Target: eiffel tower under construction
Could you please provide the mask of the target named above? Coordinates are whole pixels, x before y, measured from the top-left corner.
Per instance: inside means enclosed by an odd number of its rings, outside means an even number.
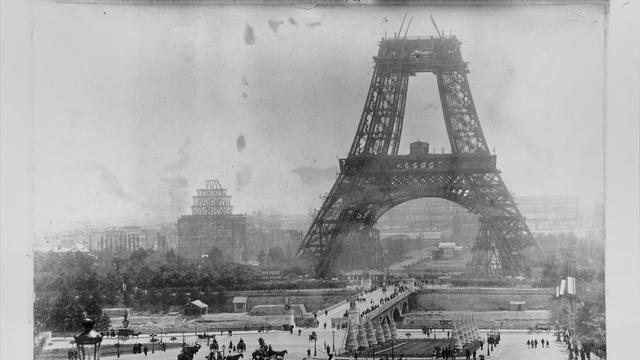
[[[477,274],[518,275],[526,273],[526,263],[522,252],[526,247],[538,246],[496,167],[496,155],[491,155],[481,127],[467,78],[468,66],[463,60],[460,48],[461,42],[454,36],[445,36],[439,33],[434,37],[386,37],[380,40],[378,53],[374,58],[375,66],[359,124],[347,157],[339,160],[340,173],[308,231],[298,252],[298,256],[313,259],[318,276],[327,276],[338,269],[351,266],[381,268],[384,262],[375,224],[382,215],[395,206],[414,199],[429,197],[442,198],[453,202],[478,215],[480,227],[472,249],[472,257],[467,266]],[[427,146],[412,146],[410,154],[398,154],[402,131],[409,78],[423,72],[434,73],[437,82],[451,153],[443,154],[430,154]]]

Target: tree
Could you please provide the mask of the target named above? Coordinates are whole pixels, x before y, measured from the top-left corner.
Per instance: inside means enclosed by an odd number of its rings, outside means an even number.
[[[266,259],[266,255],[264,249],[261,249],[258,255],[257,259],[260,264],[262,264],[264,263]]]
[[[273,263],[278,264],[282,264],[282,263],[285,259],[285,255],[283,249],[279,246],[275,246],[270,248],[268,252],[270,261]]]
[[[100,330],[105,330],[109,329],[111,325],[110,319],[107,314],[103,314],[102,308],[95,299],[91,298],[85,308],[85,310],[88,316],[94,321],[95,325],[95,329]]]
[[[166,254],[166,260],[168,264],[176,264],[178,261],[178,255],[175,253],[173,249],[170,249]]]
[[[138,249],[131,253],[130,258],[129,256],[130,263],[135,264],[142,264],[150,254],[151,253],[142,248],[138,248]]]
[[[221,250],[217,247],[212,247],[210,251],[208,253],[208,260],[215,264],[218,264],[223,262],[223,254]]]

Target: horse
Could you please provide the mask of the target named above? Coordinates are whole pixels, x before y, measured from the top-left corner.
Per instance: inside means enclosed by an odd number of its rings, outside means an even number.
[[[285,348],[285,350],[279,351],[277,351],[273,350],[268,353],[269,358],[270,357],[275,356],[278,358],[282,357],[283,359],[286,353],[287,355],[288,351]],[[234,359],[232,360],[236,360],[238,359]]]
[[[200,349],[201,345],[196,341],[194,346],[184,346],[179,354],[178,353],[177,359],[180,360],[193,360],[194,356],[198,351]]]
[[[252,352],[252,359],[254,360],[258,360],[263,358],[265,354],[264,353],[261,349],[259,349]]]
[[[226,358],[226,360],[238,360],[239,358],[243,358],[243,354],[238,354],[234,355],[228,355]]]
[[[242,339],[238,342],[237,347],[238,351],[242,353],[243,352],[246,350],[246,345]]]

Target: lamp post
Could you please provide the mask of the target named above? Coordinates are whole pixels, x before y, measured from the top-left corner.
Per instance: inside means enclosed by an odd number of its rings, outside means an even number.
[[[314,338],[314,356],[317,356],[316,346],[317,344],[317,334]]]
[[[93,329],[95,322],[89,318],[85,316],[82,323],[84,328],[84,330],[74,337],[77,349],[81,360],[99,360],[100,356],[100,349],[102,340],[102,336]]]
[[[392,360],[395,359],[394,354],[394,340],[392,336],[391,340],[392,344],[392,349],[391,347],[392,353]]]
[[[332,330],[332,351],[335,355],[335,330]]]

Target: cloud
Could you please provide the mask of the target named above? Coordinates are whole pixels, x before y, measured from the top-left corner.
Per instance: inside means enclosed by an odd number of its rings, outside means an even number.
[[[307,27],[314,28],[323,24],[320,22],[310,22],[312,23],[307,23]]]
[[[240,152],[245,148],[246,144],[246,143],[245,139],[243,135],[239,135],[236,141],[236,146],[238,151]]]
[[[297,175],[302,183],[308,185],[312,185],[319,184],[325,182],[330,182],[335,180],[338,169],[333,166],[324,168],[308,167],[299,167],[292,170],[293,173]]]
[[[98,171],[98,177],[102,190],[106,192],[114,195],[123,200],[132,201],[134,200],[130,195],[125,192],[119,180],[113,172],[107,167],[99,163],[93,162],[85,164],[84,168],[90,171]]]
[[[186,205],[186,195],[188,184],[188,179],[181,177],[176,176],[172,177],[167,176],[162,178],[162,180],[167,186],[167,193],[169,200],[169,213],[179,213],[183,211]]]
[[[274,33],[278,33],[279,27],[285,22],[281,20],[280,21],[272,20],[271,20],[271,18],[268,22],[270,27]]]
[[[167,172],[174,172],[183,170],[188,164],[190,160],[190,156],[187,150],[191,142],[191,141],[188,137],[183,143],[183,144],[178,150],[177,157],[174,161],[169,164],[165,166],[164,171]]]
[[[252,174],[252,168],[248,165],[241,163],[237,164],[238,169],[236,172],[236,190],[239,191],[251,182]]]
[[[244,36],[244,40],[247,45],[253,45],[255,42],[255,35],[254,30],[251,26],[247,24],[245,28]]]
[[[296,26],[298,25],[297,21],[292,17],[289,17],[288,20],[289,24]]]
[[[162,180],[167,186],[167,196],[169,201],[168,208],[170,214],[183,212],[186,205],[186,193],[188,185],[188,179],[183,177],[181,173],[188,165],[190,161],[190,156],[188,149],[192,141],[188,138],[184,140],[184,141],[181,147],[177,150],[176,159],[164,167]]]

